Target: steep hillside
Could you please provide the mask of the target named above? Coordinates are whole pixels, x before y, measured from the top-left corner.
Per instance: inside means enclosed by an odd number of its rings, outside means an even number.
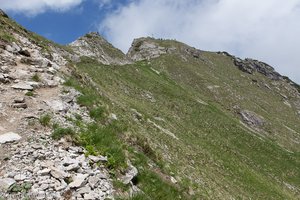
[[[289,80],[279,75],[266,65],[257,61],[247,60],[243,61],[224,53],[217,53],[200,51],[182,44],[175,41],[166,41],[143,38],[135,41],[128,54],[133,60],[143,60],[133,64],[120,67],[116,66],[104,66],[87,58],[77,65],[78,70],[87,74],[100,89],[100,93],[109,98],[114,104],[110,106],[125,124],[129,124],[128,137],[129,143],[139,145],[138,140],[146,141],[152,151],[157,155],[153,158],[166,174],[172,175],[178,182],[181,188],[190,185],[189,191],[197,197],[214,199],[247,198],[256,198],[295,199],[299,194],[299,95],[296,85]],[[250,66],[254,65],[255,69],[250,73],[246,73],[238,67],[237,61]]]
[[[76,145],[82,146],[77,156],[86,159],[82,165],[67,172],[76,177],[81,173],[89,175],[83,178],[80,186],[71,187],[76,178],[59,180],[52,171],[45,172],[52,179],[61,181],[57,187],[48,186],[43,192],[47,194],[54,189],[56,195],[51,196],[54,200],[60,196],[71,195],[75,199],[100,199],[109,198],[113,190],[114,197],[118,199],[300,199],[300,86],[278,73],[268,64],[252,59],[243,60],[224,52],[206,52],[173,40],[159,40],[151,38],[136,38],[126,56],[97,34],[89,33],[66,47],[60,46],[27,31],[2,14],[0,34],[1,60],[0,83],[5,92],[1,92],[0,103],[7,105],[15,98],[13,84],[22,81],[33,87],[32,79],[37,80],[36,73],[42,80],[39,87],[33,89],[37,96],[25,98],[26,102],[35,101],[41,110],[28,104],[28,108],[13,110],[9,106],[0,108],[6,115],[0,119],[9,121],[10,113],[15,119],[18,114],[21,122],[27,112],[37,112],[37,126],[32,133],[31,128],[18,129],[21,124],[15,123],[15,130],[8,130],[8,126],[1,130],[1,134],[12,131],[27,139],[26,131],[31,136],[40,135],[45,138],[49,148],[40,153],[47,155],[47,151],[54,150],[48,161],[62,158],[64,154],[72,153]],[[24,152],[19,152],[18,147],[25,147],[25,153],[32,147],[26,148],[26,140],[1,145],[2,151],[6,148],[8,154],[1,161],[2,165],[1,178],[9,178],[16,182],[6,195],[21,194],[27,182],[9,174],[20,170],[11,169],[12,163],[24,167],[29,164],[18,159]],[[24,71],[29,71],[29,75],[11,79],[5,70],[14,70],[20,68]],[[46,110],[43,100],[63,102],[59,105],[55,104],[54,109],[66,105],[63,110]],[[90,184],[98,168],[105,177],[99,178],[104,181],[96,187]],[[32,180],[37,184],[25,190],[30,194],[42,186],[47,187],[37,178]],[[60,161],[64,166],[56,163],[58,169],[66,172],[69,165],[67,161]],[[48,112],[52,116],[48,126],[44,127],[44,117]],[[49,81],[45,73],[54,75],[51,79],[59,81],[52,86]],[[38,69],[42,67],[45,71],[30,71],[33,67]],[[19,60],[34,60],[19,65]],[[10,190],[20,185],[20,191]],[[72,95],[72,102],[64,96]],[[45,136],[45,130],[49,133],[53,137]],[[17,96],[24,96],[24,92],[20,92]],[[62,141],[68,142],[66,149]],[[57,119],[64,122],[57,125]],[[86,158],[79,153],[84,151]],[[64,188],[57,191],[59,185]],[[41,171],[45,168],[41,163]],[[40,59],[44,62],[34,62]],[[85,164],[91,168],[85,169]],[[49,89],[50,93],[43,92]]]

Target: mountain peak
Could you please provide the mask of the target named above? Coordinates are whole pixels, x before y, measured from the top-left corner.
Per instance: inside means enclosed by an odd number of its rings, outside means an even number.
[[[201,56],[201,50],[199,50],[193,47],[191,47],[183,43],[173,40],[157,39],[149,37],[143,37],[135,39],[134,40],[127,54],[128,57],[135,61],[143,60],[147,60],[159,57],[162,55],[167,54],[178,54],[191,56],[196,58],[200,58]]]
[[[91,57],[104,64],[121,64],[121,65],[129,63],[129,61],[126,57],[124,53],[120,50],[116,48],[97,32],[90,32],[71,43],[69,45],[74,51],[77,55],[82,56]]]

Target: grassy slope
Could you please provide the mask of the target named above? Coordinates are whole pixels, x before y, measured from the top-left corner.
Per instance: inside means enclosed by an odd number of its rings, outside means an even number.
[[[197,197],[227,199],[231,197],[263,199],[296,199],[297,194],[284,185],[289,184],[299,188],[300,183],[299,164],[299,152],[291,153],[270,140],[259,136],[243,127],[233,115],[225,109],[236,101],[235,97],[231,96],[227,89],[240,88],[236,93],[247,98],[238,101],[240,105],[261,114],[260,109],[255,109],[251,98],[247,100],[250,90],[255,96],[267,94],[254,86],[249,86],[249,79],[241,76],[241,72],[233,67],[228,58],[211,53],[205,53],[207,61],[192,61],[183,64],[180,58],[165,56],[155,60],[150,63],[142,62],[133,65],[121,66],[106,66],[85,60],[77,66],[80,71],[89,75],[93,79],[100,89],[114,103],[108,106],[110,111],[115,113],[119,116],[121,123],[127,124],[128,129],[126,138],[146,138],[152,150],[158,155],[153,158],[162,167],[164,172],[175,176],[179,181],[181,188],[192,185]],[[147,121],[147,118],[175,134],[178,140],[173,138]],[[135,109],[143,115],[143,119],[137,122],[132,119],[131,107]],[[300,147],[282,140],[281,136],[274,139],[286,144],[286,148],[296,149]],[[224,87],[217,92],[213,92],[206,87],[209,85],[218,85]],[[150,91],[156,102],[153,103],[142,95]],[[198,98],[205,101],[210,105],[204,105],[197,102]],[[273,114],[271,109],[270,113],[262,115],[271,119]],[[270,93],[264,98],[272,100],[274,95]],[[154,72],[151,68],[161,71],[160,75]],[[157,120],[153,117],[161,117],[164,121]],[[297,130],[297,124],[293,124],[293,128]],[[228,77],[222,81],[222,77]],[[278,102],[274,101],[274,107]],[[261,79],[265,79],[257,75]]]

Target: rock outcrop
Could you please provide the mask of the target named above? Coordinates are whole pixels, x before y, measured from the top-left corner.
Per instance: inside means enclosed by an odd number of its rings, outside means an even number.
[[[262,74],[273,80],[282,80],[282,76],[277,72],[274,69],[274,68],[267,64],[266,63],[251,59],[246,59],[244,60],[236,58],[234,60],[234,64],[242,71],[247,73],[252,74],[255,72],[261,73]]]
[[[244,122],[248,125],[252,127],[259,128],[261,128],[265,123],[265,121],[263,117],[251,111],[245,110],[244,110],[240,112],[241,117]]]
[[[91,32],[80,38],[68,45],[74,50],[74,52],[79,56],[84,56],[88,57],[93,58],[101,63],[106,64],[106,65],[113,64],[122,65],[130,63],[130,60],[126,57],[124,53],[118,49],[114,47],[101,36],[97,33],[95,32]]]
[[[170,42],[171,40],[164,40],[147,37],[148,38],[142,38],[134,39],[134,40],[127,54],[128,58],[129,57],[134,61],[148,60],[160,57],[161,55],[170,54],[177,54],[182,56],[186,56],[187,55],[197,59],[201,58],[201,50],[194,48],[182,43],[175,41]],[[168,45],[164,44],[167,41],[173,45]]]
[[[152,40],[148,40],[145,38],[140,38],[134,40],[127,54],[132,60],[137,61],[143,60],[147,60],[159,57],[159,56],[167,53],[167,48],[160,46],[157,44]]]

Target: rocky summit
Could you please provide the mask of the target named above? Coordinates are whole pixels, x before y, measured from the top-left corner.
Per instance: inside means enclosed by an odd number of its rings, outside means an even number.
[[[287,77],[280,74],[270,65],[254,59],[241,59],[226,52],[209,52],[195,48],[174,40],[166,40],[147,37],[135,39],[126,55],[115,47],[97,33],[93,32],[85,35],[65,46],[54,43],[20,26],[1,10],[0,17],[0,199],[58,199],[90,200],[103,199],[280,199],[300,199],[300,86]]]

